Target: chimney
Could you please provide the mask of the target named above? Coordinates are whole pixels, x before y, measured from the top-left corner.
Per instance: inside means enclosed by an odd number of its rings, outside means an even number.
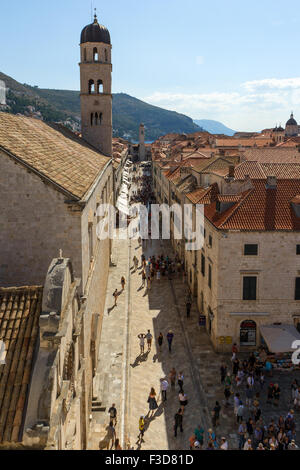
[[[276,189],[277,185],[277,180],[276,176],[269,176],[267,177],[267,181],[266,188],[269,189]]]
[[[235,169],[234,165],[230,165],[229,167],[229,171],[228,176],[230,178],[234,178],[235,176]]]

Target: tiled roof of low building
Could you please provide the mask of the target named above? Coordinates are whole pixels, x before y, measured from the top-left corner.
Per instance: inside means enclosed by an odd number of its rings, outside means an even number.
[[[278,179],[276,188],[267,188],[265,180],[252,180],[253,188],[241,194],[240,200],[225,212],[220,215],[216,210],[216,205],[214,201],[210,206],[205,208],[205,214],[212,223],[220,229],[227,230],[268,231],[280,230],[285,231],[295,230],[300,231],[300,220],[292,209],[291,204],[292,200],[300,193],[300,179]]]
[[[257,161],[263,163],[289,163],[293,162],[295,163],[300,162],[300,153],[297,149],[293,148],[275,147],[271,147],[269,148],[257,148],[247,149],[242,152],[243,157],[247,160],[253,161]]]
[[[219,147],[237,147],[241,146],[242,147],[261,147],[268,146],[272,141],[272,139],[263,137],[259,137],[261,138],[249,138],[241,139],[237,138],[225,139],[216,139],[216,146]]]
[[[111,159],[101,154],[75,134],[62,126],[53,124],[49,125],[41,121],[23,116],[17,116],[6,113],[0,113],[0,149],[8,152],[26,165],[37,171],[40,175],[49,179],[61,188],[79,199],[83,197],[93,184],[104,167]]]
[[[265,179],[269,176],[275,176],[278,178],[291,179],[295,179],[300,178],[300,163],[263,163],[248,161],[246,161],[235,167],[235,177],[239,179],[240,178],[244,178],[247,174],[250,178],[259,179]]]
[[[34,351],[38,335],[39,321],[41,310],[43,287],[22,287],[14,288],[0,289],[0,340],[4,341],[6,351],[5,364],[0,366],[0,443],[19,442],[24,417],[26,401],[29,388]]]
[[[208,188],[199,188],[185,195],[193,204],[197,204],[200,202],[198,201],[203,201],[204,198],[210,194],[211,189],[210,187]]]

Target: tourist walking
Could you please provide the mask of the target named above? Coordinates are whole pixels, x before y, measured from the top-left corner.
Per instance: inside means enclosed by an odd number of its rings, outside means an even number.
[[[140,416],[139,421],[139,429],[138,442],[136,443],[140,444],[144,441],[143,437],[144,439],[145,425],[145,418],[144,416]]]
[[[274,406],[276,406],[276,408],[279,404],[280,397],[281,391],[277,382],[274,386],[273,391],[274,402]]]
[[[148,411],[149,418],[152,418],[154,414],[154,412],[158,407],[158,405],[156,399],[156,393],[154,388],[151,388],[151,390],[148,399],[149,409],[149,413]]]
[[[239,423],[243,421],[245,411],[244,406],[241,400],[240,403],[240,404],[237,410],[237,423]]]
[[[158,340],[159,352],[163,351],[162,350],[163,338],[163,335],[161,331],[158,337],[158,338],[157,342]]]
[[[167,401],[167,392],[169,385],[168,381],[166,378],[161,380],[161,386],[162,400],[163,402]]]
[[[142,276],[142,287],[145,287],[146,278],[146,274],[144,270],[143,269]]]
[[[171,352],[172,344],[174,336],[173,332],[170,330],[167,335],[167,339],[169,348],[169,352]]]
[[[115,427],[117,423],[117,410],[114,403],[113,403],[109,410],[108,411],[108,412],[110,416],[110,421],[114,423],[113,424]]]
[[[181,434],[183,431],[183,413],[181,407],[175,415],[174,418],[174,437],[177,437],[177,431],[178,427],[179,427]]]
[[[135,270],[134,272],[136,272],[138,268],[138,257],[137,259],[136,254],[133,259],[133,262]]]
[[[224,364],[222,364],[220,368],[221,382],[221,384],[223,384],[225,380],[225,378],[227,374],[227,366]]]
[[[188,319],[190,316],[191,309],[192,303],[192,299],[190,294],[188,294],[186,300],[186,314]]]
[[[173,390],[175,389],[176,375],[176,371],[174,367],[173,367],[170,372],[169,374],[169,378],[171,386],[172,391]]]
[[[112,449],[116,436],[115,428],[114,428],[112,420],[107,427],[106,429],[107,433],[106,438],[107,446],[106,448],[107,450]],[[111,446],[110,444],[111,441]]]
[[[178,382],[179,388],[179,392],[183,392],[183,386],[184,380],[184,376],[182,371],[180,371],[178,375]]]
[[[138,335],[140,348],[140,354],[144,354],[144,350],[145,338],[146,336],[142,333]]]
[[[126,282],[124,276],[122,276],[121,281],[122,292],[123,290],[124,292]]]
[[[182,392],[180,392],[178,396],[179,398],[180,405],[182,410],[182,414],[184,411],[186,405],[187,407],[188,401],[187,396],[184,392],[183,390]]]
[[[232,347],[232,356],[231,360],[234,361],[238,352],[237,344],[235,342],[234,345]]]
[[[219,425],[220,415],[221,407],[218,401],[216,401],[216,403],[212,413],[212,419],[213,427],[217,427]]]
[[[151,333],[150,334],[150,330],[148,330],[147,334],[145,336],[147,341],[148,351],[149,352],[151,351],[152,341],[153,337]]]
[[[115,303],[114,306],[117,306],[117,300],[119,295],[118,290],[119,289],[116,289],[113,294],[114,299]]]

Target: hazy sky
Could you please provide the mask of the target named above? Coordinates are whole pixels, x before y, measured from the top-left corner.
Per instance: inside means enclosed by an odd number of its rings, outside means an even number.
[[[195,119],[216,119],[237,130],[258,130],[280,123],[285,124],[292,109],[300,124],[300,67],[299,54],[300,32],[300,0],[289,0],[287,4],[279,0],[253,0],[249,2],[238,0],[111,0],[107,1],[93,0],[93,6],[97,7],[99,21],[110,29],[113,47],[113,92],[124,92],[153,104],[184,113]],[[91,0],[0,0],[0,70],[21,82],[46,88],[79,89],[79,43],[81,29],[91,22]]]

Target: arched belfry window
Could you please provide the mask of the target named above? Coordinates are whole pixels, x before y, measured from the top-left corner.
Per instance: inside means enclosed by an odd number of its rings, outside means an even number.
[[[102,94],[103,92],[103,84],[102,80],[98,80],[97,85],[97,92],[98,94]]]
[[[95,113],[95,125],[98,125],[98,113]]]
[[[86,63],[87,59],[87,51],[85,47],[84,49],[84,60]]]
[[[103,114],[101,113],[99,113],[99,124],[101,125],[102,124],[102,120]]]
[[[97,48],[95,47],[93,50],[93,60],[94,62],[98,62],[99,61],[99,57]]]
[[[105,62],[109,61],[108,60],[108,56],[107,49],[105,49],[104,53],[105,51]]]
[[[89,94],[95,93],[95,85],[94,80],[90,79],[92,80],[89,80]]]
[[[93,123],[94,117],[93,113],[91,113],[91,126],[93,126]]]

